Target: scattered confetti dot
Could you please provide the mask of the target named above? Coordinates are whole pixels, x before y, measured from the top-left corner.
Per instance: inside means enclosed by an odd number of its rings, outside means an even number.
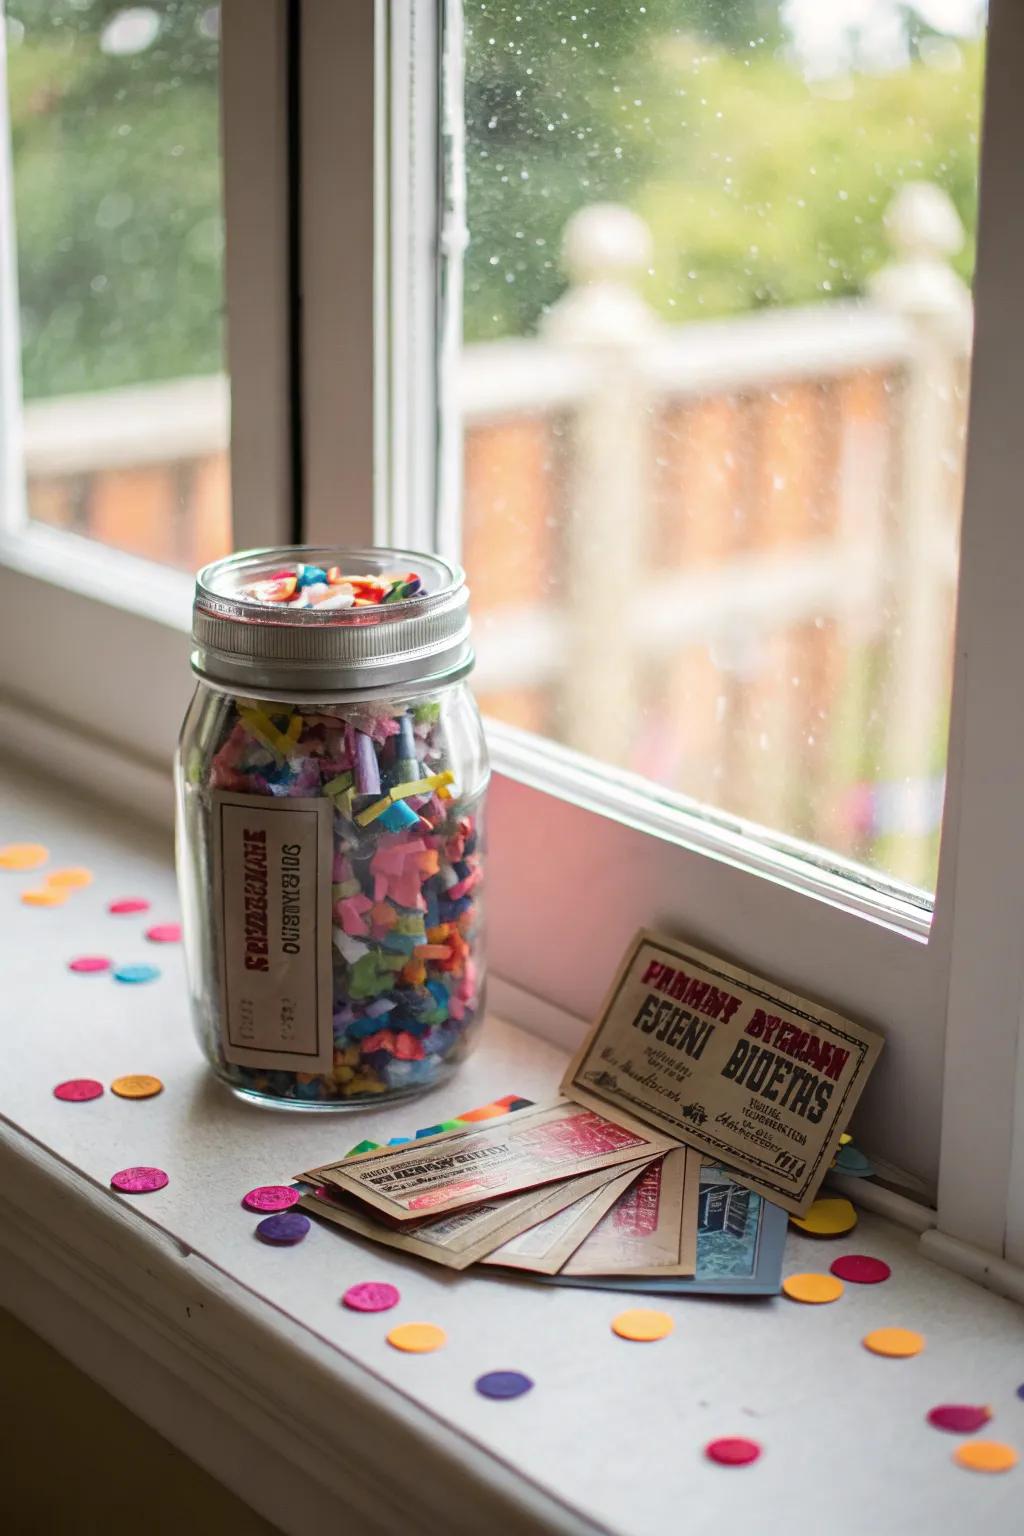
[[[92,974],[104,972],[111,968],[112,962],[108,957],[90,955],[76,957],[70,961],[68,967],[71,971],[80,974]]]
[[[481,1395],[493,1399],[506,1400],[516,1398],[531,1390],[534,1384],[530,1378],[521,1372],[503,1370],[485,1373],[476,1379],[475,1388]]]
[[[308,1217],[299,1212],[287,1211],[282,1213],[270,1215],[256,1225],[256,1233],[262,1241],[275,1245],[293,1245],[303,1240],[310,1229],[311,1223]]]
[[[875,1284],[885,1282],[891,1275],[891,1267],[882,1260],[866,1255],[843,1255],[833,1261],[830,1267],[831,1273],[842,1280],[858,1284]]]
[[[749,1464],[757,1460],[761,1454],[761,1448],[758,1443],[745,1438],[727,1437],[710,1441],[705,1448],[705,1454],[707,1458],[721,1465],[737,1466]]]
[[[928,1421],[935,1427],[949,1432],[961,1434],[970,1434],[975,1432],[992,1418],[991,1409],[984,1405],[944,1404],[931,1409],[926,1416]]]
[[[842,1281],[828,1274],[803,1273],[786,1277],[782,1283],[783,1292],[793,1301],[811,1304],[821,1304],[833,1302],[842,1295],[844,1288]]]
[[[45,863],[49,855],[48,851],[43,845],[28,843],[14,843],[0,848],[0,868],[9,870],[22,872],[36,868]]]
[[[130,915],[149,911],[150,903],[147,899],[136,898],[122,898],[109,902],[107,910],[111,915]]]
[[[960,1446],[955,1452],[953,1458],[958,1465],[970,1470],[989,1473],[998,1473],[1010,1470],[1017,1464],[1018,1456],[1015,1450],[1009,1445],[993,1441],[971,1441]]]
[[[46,882],[48,886],[69,889],[85,888],[92,883],[94,878],[92,872],[84,867],[69,867],[54,871],[46,876]]]
[[[147,964],[131,964],[118,967],[114,972],[114,979],[121,983],[130,984],[141,984],[157,979],[161,973],[157,967]]]
[[[353,1310],[370,1313],[390,1310],[400,1302],[400,1292],[394,1285],[384,1282],[360,1282],[348,1288],[342,1298],[343,1304]]]
[[[387,1334],[387,1342],[393,1347],[403,1352],[418,1353],[428,1353],[443,1347],[447,1341],[446,1333],[440,1326],[427,1323],[407,1323],[396,1327]]]
[[[21,893],[21,902],[27,906],[49,908],[61,906],[67,901],[68,891],[61,887],[46,887],[27,890]]]
[[[646,1309],[630,1309],[617,1315],[612,1322],[612,1329],[618,1336],[631,1341],[644,1342],[657,1341],[669,1335],[674,1330],[674,1321],[670,1315],[661,1311]]]
[[[1017,1396],[1022,1399],[1024,1399],[1024,1384],[1021,1384],[1017,1390]]]
[[[849,1200],[839,1198],[817,1199],[804,1216],[790,1216],[791,1225],[813,1236],[839,1236],[851,1231],[857,1224],[857,1214]]]
[[[839,1171],[855,1177],[870,1177],[874,1171],[870,1160],[858,1149],[851,1145],[841,1148],[835,1161],[835,1165]]]
[[[69,1102],[84,1102],[99,1098],[103,1093],[103,1085],[96,1080],[83,1078],[67,1080],[57,1085],[53,1091],[55,1097],[62,1101]]]
[[[852,1134],[845,1132],[839,1136],[839,1144],[840,1148],[847,1146],[852,1142]]]
[[[873,1331],[867,1334],[861,1342],[870,1351],[879,1355],[894,1358],[903,1358],[917,1355],[925,1348],[924,1336],[912,1330],[894,1327],[885,1327]]]
[[[177,923],[154,924],[146,930],[145,937],[152,942],[161,943],[170,943],[179,942],[181,938],[181,926]]]
[[[155,1096],[163,1090],[164,1083],[153,1075],[125,1075],[114,1080],[111,1085],[112,1092],[120,1097],[128,1099],[143,1099]]]
[[[112,1187],[124,1193],[142,1193],[155,1191],[164,1188],[169,1182],[168,1175],[159,1168],[144,1166],[136,1166],[121,1170],[112,1176],[110,1182]]]
[[[277,1185],[255,1187],[242,1198],[242,1205],[249,1210],[270,1213],[285,1211],[297,1204],[300,1198],[300,1191],[287,1186]]]

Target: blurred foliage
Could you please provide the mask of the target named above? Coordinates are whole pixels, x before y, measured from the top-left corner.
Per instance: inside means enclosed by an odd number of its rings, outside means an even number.
[[[932,179],[950,193],[968,232],[958,269],[969,279],[973,266],[982,46],[939,37],[904,9],[907,63],[885,74],[859,70],[816,82],[804,80],[779,21],[779,6],[754,0],[656,0],[626,9],[616,0],[529,6],[517,0],[467,0],[468,249],[465,279],[467,338],[529,333],[565,286],[559,263],[560,234],[574,209],[601,199],[626,203],[644,216],[653,230],[655,251],[646,297],[666,319],[681,320],[858,293],[887,255],[881,219],[903,180]],[[848,41],[855,62],[858,39]]]
[[[107,24],[127,9],[113,0],[7,0],[8,66],[25,394],[29,397],[92,390],[139,381],[213,372],[222,367],[223,233],[220,205],[218,66],[215,9],[192,0],[167,0],[144,8],[159,17],[159,30],[150,46],[127,55],[105,52],[99,44]]]
[[[777,0],[590,0],[465,0],[469,245],[465,275],[467,339],[530,333],[565,285],[558,258],[561,233],[572,211],[597,199],[626,202],[649,220],[656,245],[646,296],[665,318],[679,320],[856,293],[886,257],[881,217],[904,178],[934,179],[951,193],[969,233],[958,267],[969,278],[973,260],[981,46],[940,39],[905,12],[910,61],[901,69],[806,82],[794,62]],[[207,372],[222,368],[223,246],[219,155],[217,7],[192,0],[127,7],[115,0],[7,0],[9,89],[14,160],[25,393],[34,397]],[[137,52],[111,52],[110,26],[140,13],[160,22],[154,38]]]

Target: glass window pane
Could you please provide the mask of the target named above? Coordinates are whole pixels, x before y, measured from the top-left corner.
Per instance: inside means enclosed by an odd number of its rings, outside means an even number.
[[[451,178],[449,197],[465,196],[467,228],[458,414],[463,440],[463,551],[475,597],[482,701],[489,713],[646,778],[657,786],[927,889],[934,888],[946,747],[970,335],[984,16],[979,0],[664,0],[626,7],[616,0],[524,5],[508,0],[465,0],[464,19],[465,184]]]
[[[12,161],[23,412],[23,457],[29,518],[188,571],[230,549],[227,382],[224,375],[223,248],[218,81],[219,7],[193,0],[125,6],[106,0],[6,0],[7,96]]]

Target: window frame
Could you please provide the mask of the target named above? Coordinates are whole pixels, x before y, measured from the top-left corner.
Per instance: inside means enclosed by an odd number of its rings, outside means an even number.
[[[989,28],[977,306],[952,729],[937,892],[930,925],[910,895],[845,879],[838,861],[807,864],[777,839],[753,844],[741,827],[585,768],[555,746],[488,722],[496,778],[492,794],[491,961],[497,975],[573,1016],[591,1017],[626,939],[642,923],[674,929],[883,1029],[889,1044],[857,1120],[862,1140],[937,1189],[942,1230],[1024,1264],[1024,1107],[1024,1053],[1021,1049],[1022,948],[1011,917],[1024,894],[1011,763],[1024,738],[1022,706],[1006,707],[1022,627],[1005,593],[1020,532],[1011,513],[1022,450],[1011,414],[1013,340],[1024,345],[1024,309],[1013,287],[1024,250],[1011,128],[1024,49],[1024,18],[1008,0],[992,0]],[[400,542],[452,551],[458,544],[458,455],[436,425],[458,335],[458,291],[439,291],[435,246],[454,253],[465,238],[459,207],[443,207],[439,140],[452,131],[437,109],[443,73],[457,101],[458,0],[263,0],[223,0],[222,45],[234,526],[238,547],[291,539]],[[182,660],[189,580],[87,544],[59,589],[52,576],[56,544],[24,528],[0,537],[0,608],[10,635],[31,635],[40,603],[50,600],[50,636],[61,648],[59,670],[38,645],[22,647],[0,686],[12,705],[39,709],[69,730],[164,764],[190,684]],[[17,420],[9,356],[0,359],[0,426]],[[998,742],[998,773],[973,746]],[[988,1054],[978,1065],[979,1014]]]

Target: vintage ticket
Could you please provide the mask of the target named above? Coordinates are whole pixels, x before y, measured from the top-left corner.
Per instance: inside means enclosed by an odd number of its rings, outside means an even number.
[[[555,1104],[519,1110],[513,1115],[353,1157],[298,1175],[304,1183],[331,1185],[401,1223],[499,1198],[561,1179],[642,1160],[671,1149],[675,1142],[642,1126],[625,1126],[586,1106],[563,1100]]]
[[[645,1276],[690,1276],[695,1275],[700,1155],[681,1148],[649,1164],[629,1185],[560,1270],[566,1275]]]
[[[594,1027],[568,1069],[561,1090],[579,1103],[621,1118],[626,1127],[650,1126],[725,1163],[753,1188],[793,1213],[804,1213],[813,1200],[884,1042],[876,1033],[746,970],[670,938],[643,931],[633,941]]]
[[[630,1165],[624,1172],[614,1171],[611,1178],[605,1170],[602,1175],[606,1182],[579,1198],[547,1219],[529,1227],[488,1253],[482,1263],[549,1275],[556,1274],[607,1212],[637,1177],[638,1170]],[[656,1166],[660,1159],[646,1166]]]
[[[599,1171],[448,1213],[416,1225],[412,1229],[384,1224],[372,1211],[338,1192],[309,1193],[300,1200],[301,1208],[367,1238],[460,1271],[533,1225],[545,1225],[558,1213],[579,1203],[595,1194],[599,1195],[615,1172]],[[622,1178],[628,1183],[639,1169],[631,1164]]]

